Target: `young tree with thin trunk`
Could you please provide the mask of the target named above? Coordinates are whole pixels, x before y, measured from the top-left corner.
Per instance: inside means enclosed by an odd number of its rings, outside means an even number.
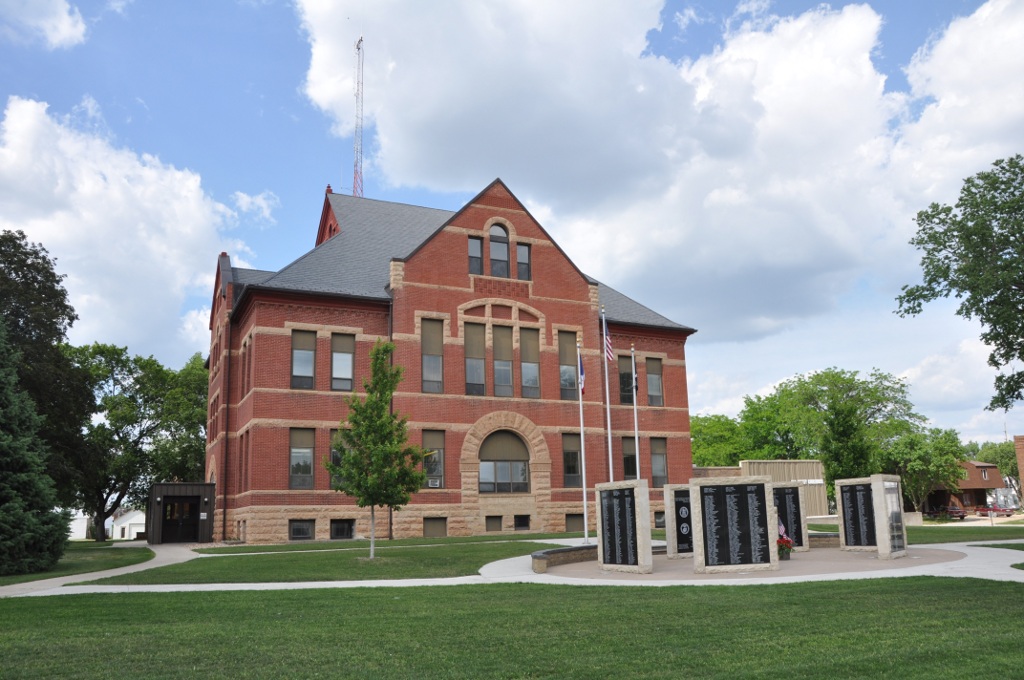
[[[375,558],[375,509],[382,506],[396,511],[408,503],[412,493],[422,487],[427,478],[420,468],[424,453],[420,447],[407,445],[406,419],[392,412],[392,396],[402,379],[402,368],[390,364],[395,347],[392,343],[378,341],[371,350],[371,377],[363,383],[366,395],[363,400],[354,394],[346,400],[349,410],[333,445],[339,456],[339,462],[326,464],[331,475],[332,488],[355,498],[359,507],[371,507],[371,531],[370,558]]]

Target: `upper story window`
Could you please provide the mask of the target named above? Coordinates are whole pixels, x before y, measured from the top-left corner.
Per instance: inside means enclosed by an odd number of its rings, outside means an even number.
[[[422,391],[426,393],[443,393],[443,321],[438,319],[421,319],[421,328],[422,384]]]
[[[314,389],[314,376],[316,337],[315,331],[305,331],[293,330],[292,335],[292,351],[291,388]]]
[[[622,441],[624,479],[639,479],[638,470],[638,464],[636,448],[636,440],[632,437],[624,437]]]
[[[493,326],[494,397],[513,397],[513,371],[512,367],[513,351],[513,328],[506,326]]]
[[[464,330],[465,369],[466,377],[466,394],[482,396],[486,394],[485,365],[486,349],[485,342],[486,326],[482,324],[465,323]]]
[[[619,377],[620,403],[628,405],[633,404],[634,396],[634,377],[632,367],[632,361],[631,357],[623,356],[619,356],[617,360]]]
[[[504,227],[496,224],[490,227],[490,259],[491,265],[490,276],[509,278],[509,243],[508,234]]]
[[[539,343],[539,330],[534,328],[520,328],[521,383],[521,396],[525,398],[540,398],[539,371],[540,360]]]
[[[560,399],[569,400],[577,399],[577,337],[575,332],[567,331],[558,331],[558,338],[560,373]]]
[[[483,239],[478,237],[469,237],[468,242],[469,274],[483,274]]]
[[[353,390],[353,378],[355,343],[355,336],[348,334],[332,334],[332,375],[331,390],[349,391]]]
[[[648,394],[648,404],[651,406],[664,406],[662,374],[662,363],[660,359],[654,359],[648,358],[646,362],[647,390]]]
[[[517,244],[516,248],[517,256],[517,278],[520,280],[531,280],[531,249],[529,244]]]

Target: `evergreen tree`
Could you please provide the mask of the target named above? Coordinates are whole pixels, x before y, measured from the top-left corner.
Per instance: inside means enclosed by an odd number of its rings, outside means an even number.
[[[0,575],[32,573],[52,569],[63,554],[68,535],[69,517],[66,512],[56,510],[57,500],[52,480],[45,472],[44,445],[38,435],[39,419],[32,401],[19,387],[16,369],[21,356],[8,344],[6,326],[0,317]]]
[[[392,412],[392,396],[402,378],[402,368],[390,365],[394,347],[393,343],[377,342],[371,350],[371,378],[364,382],[365,400],[354,395],[345,400],[350,410],[346,421],[342,421],[334,447],[339,454],[339,464],[328,463],[333,488],[355,498],[358,506],[371,508],[371,537],[370,558],[375,558],[375,509],[379,506],[397,510],[409,502],[411,493],[422,487],[427,477],[419,468],[424,453],[419,447],[407,445],[406,419]]]

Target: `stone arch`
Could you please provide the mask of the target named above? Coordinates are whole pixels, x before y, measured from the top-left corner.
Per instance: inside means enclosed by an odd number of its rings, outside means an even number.
[[[536,497],[540,495],[550,496],[551,456],[547,443],[540,428],[524,415],[509,411],[496,411],[484,415],[471,426],[464,439],[460,455],[460,468],[464,498],[469,497],[478,498],[479,448],[488,435],[500,430],[509,430],[519,436],[525,443],[530,453],[530,494]]]

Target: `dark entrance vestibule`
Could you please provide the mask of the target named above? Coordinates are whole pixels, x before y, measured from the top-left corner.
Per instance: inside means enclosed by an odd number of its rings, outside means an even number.
[[[206,543],[212,541],[215,503],[215,483],[158,483],[151,487],[149,505],[147,515],[147,541],[152,544],[169,543]]]
[[[200,498],[196,496],[176,496],[163,498],[162,527],[161,537],[163,543],[182,542],[197,542],[199,534],[199,512]]]

